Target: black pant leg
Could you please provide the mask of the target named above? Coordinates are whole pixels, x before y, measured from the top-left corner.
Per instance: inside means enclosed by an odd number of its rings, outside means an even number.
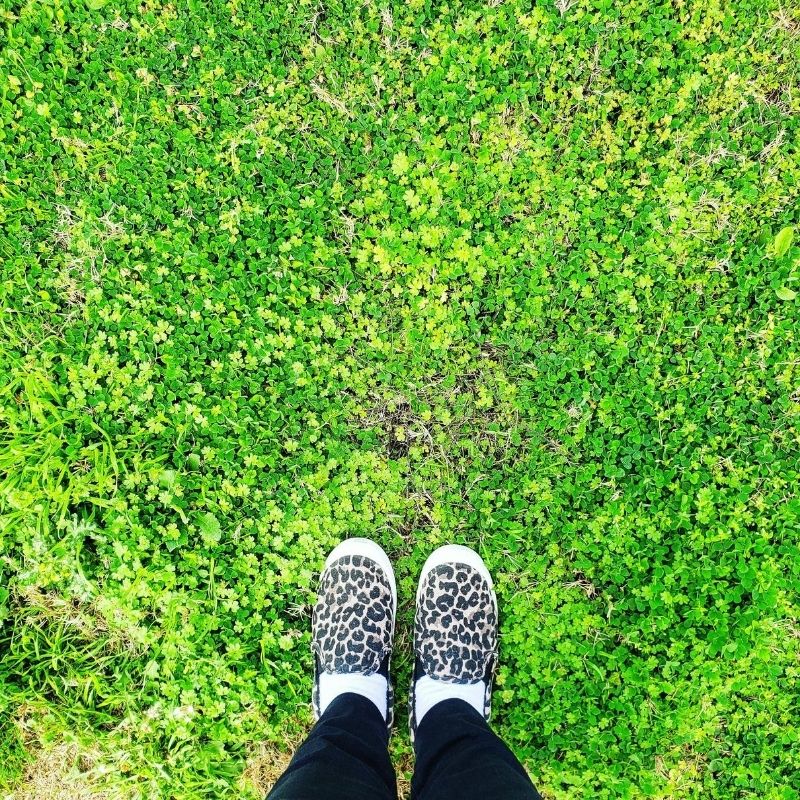
[[[286,771],[277,782],[268,796],[268,800],[396,800],[397,794],[395,774],[388,753],[388,732],[381,714],[371,701],[357,694],[349,693],[340,696],[331,703],[294,756]]]
[[[416,768],[412,784],[412,798],[418,800],[541,800],[525,770],[510,750],[494,732],[479,713],[464,701],[454,699],[438,703],[425,715],[417,731],[415,744],[416,756]]]

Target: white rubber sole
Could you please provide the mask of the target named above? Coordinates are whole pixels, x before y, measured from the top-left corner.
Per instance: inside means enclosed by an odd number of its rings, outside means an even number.
[[[464,564],[472,568],[484,577],[488,584],[495,606],[497,605],[492,577],[483,560],[478,553],[470,548],[460,545],[451,544],[438,547],[427,559],[421,572],[417,590],[417,602],[419,602],[424,582],[430,571],[443,564]]]
[[[332,550],[325,561],[324,570],[338,559],[348,556],[362,556],[370,559],[379,565],[386,575],[390,585],[393,605],[393,623],[396,618],[397,600],[396,580],[390,560],[385,551],[375,542],[367,538],[353,537],[343,541]]]

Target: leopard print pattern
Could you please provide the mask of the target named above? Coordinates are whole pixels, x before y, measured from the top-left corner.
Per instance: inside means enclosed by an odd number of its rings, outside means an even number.
[[[393,600],[388,578],[377,564],[367,557],[356,555],[342,557],[328,567],[322,574],[312,621],[313,648],[321,669],[331,673],[361,673],[369,675],[378,671],[385,658],[391,651],[394,622]]]
[[[424,672],[432,678],[459,683],[486,681],[490,684],[496,660],[497,640],[497,606],[493,591],[484,577],[467,564],[441,564],[430,571],[424,580],[417,606],[415,625],[415,650]],[[487,717],[490,699],[487,687]]]

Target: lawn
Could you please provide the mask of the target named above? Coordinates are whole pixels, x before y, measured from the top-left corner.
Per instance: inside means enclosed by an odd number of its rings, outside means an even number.
[[[14,800],[252,800],[261,796],[311,722],[310,612],[318,572],[328,550],[346,535],[374,536],[395,560],[401,598],[395,670],[400,699],[408,689],[413,590],[423,561],[435,546],[452,541],[477,547],[495,575],[501,607],[501,656],[493,718],[547,799],[662,798],[798,800],[800,780],[800,5],[790,0],[296,1],[5,0],[0,14],[0,796]],[[391,746],[404,780],[413,766],[403,701]]]

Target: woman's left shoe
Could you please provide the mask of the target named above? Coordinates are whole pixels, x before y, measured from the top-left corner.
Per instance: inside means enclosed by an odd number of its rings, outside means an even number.
[[[396,581],[388,556],[378,544],[366,538],[350,538],[339,544],[327,558],[321,575],[312,624],[313,651],[315,655],[315,675],[312,702],[317,720],[336,697],[351,692],[365,696],[377,706],[390,729],[393,721],[393,692],[389,673],[397,603]]]

